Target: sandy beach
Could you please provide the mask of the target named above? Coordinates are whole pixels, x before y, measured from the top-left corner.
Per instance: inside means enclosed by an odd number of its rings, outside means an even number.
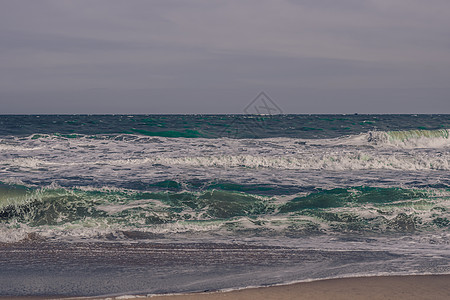
[[[239,300],[262,299],[270,300],[281,299],[307,299],[311,300],[318,299],[324,300],[331,299],[394,299],[398,300],[407,299],[450,299],[450,275],[421,275],[419,276],[391,276],[350,278],[322,280],[270,287],[252,288],[226,292],[212,292],[172,295],[144,296],[137,296],[138,299],[165,300],[216,300],[228,299]],[[136,296],[120,296],[120,297],[105,298],[97,297],[84,299],[132,299]]]
[[[450,275],[421,275],[417,276],[392,276],[366,277],[322,280],[270,287],[252,288],[226,292],[210,292],[174,295],[134,296],[102,297],[84,297],[69,298],[47,297],[0,297],[0,299],[13,299],[17,300],[22,299],[75,299],[79,300],[84,299],[88,300],[107,299],[139,299],[162,300],[220,300],[224,299],[243,300],[264,299],[268,300],[283,299],[306,299],[311,300],[318,299],[322,300],[333,299],[394,299],[398,300],[407,299],[429,299],[437,300],[450,298]]]

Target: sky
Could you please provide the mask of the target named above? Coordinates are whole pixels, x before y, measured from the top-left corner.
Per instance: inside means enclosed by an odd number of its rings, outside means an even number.
[[[162,113],[242,113],[260,92],[265,92],[283,113],[450,113],[450,0],[156,0],[0,0],[0,114],[89,113],[157,114]]]

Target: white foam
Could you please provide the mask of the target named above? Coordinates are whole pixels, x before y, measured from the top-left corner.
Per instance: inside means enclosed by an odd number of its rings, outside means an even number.
[[[95,138],[81,136],[75,139],[53,136],[42,137],[38,139],[26,138],[17,138],[10,141],[14,146],[0,151],[0,181],[10,181],[15,179],[29,183],[56,181],[61,184],[76,185],[83,185],[94,180],[98,185],[113,186],[120,181],[150,182],[188,178],[235,180],[241,182],[256,182],[260,184],[272,183],[276,180],[297,185],[313,184],[317,187],[351,185],[356,182],[373,184],[374,179],[381,177],[385,179],[384,184],[389,185],[388,179],[392,178],[392,184],[401,184],[414,180],[439,184],[449,180],[445,174],[450,170],[450,148],[443,145],[450,140],[444,136],[438,137],[419,136],[422,133],[406,132],[404,140],[386,138],[383,142],[370,140],[370,133],[332,139],[305,140],[288,138],[250,139],[198,139],[151,137],[124,135],[112,138],[99,136]],[[376,135],[389,137],[388,133],[379,131]],[[341,172],[334,179],[331,172]],[[412,147],[421,143],[427,147]]]
[[[8,224],[8,225],[0,223],[0,243],[12,243],[20,241],[24,239],[30,231],[29,229],[23,227],[18,227],[18,225],[12,224]]]

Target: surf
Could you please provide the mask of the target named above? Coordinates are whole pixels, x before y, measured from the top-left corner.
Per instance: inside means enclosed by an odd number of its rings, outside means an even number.
[[[92,188],[85,189],[54,187],[38,188],[2,184],[2,200],[0,204],[0,231],[11,239],[11,230],[21,228],[28,232],[36,232],[48,238],[62,238],[67,235],[71,236],[108,238],[108,234],[113,234],[116,239],[126,240],[130,237],[120,232],[131,231],[165,235],[180,233],[204,233],[228,236],[268,236],[275,234],[283,236],[302,235],[358,233],[375,234],[410,232],[435,232],[445,230],[450,226],[448,213],[450,209],[450,189],[406,189],[397,187],[387,188],[360,186],[330,189],[318,189],[314,191],[289,194],[267,195],[252,188],[253,192],[245,192],[245,185],[238,189],[242,191],[221,189],[230,187],[226,184],[205,186],[186,186],[180,183],[162,182],[154,185],[154,191],[113,190]]]

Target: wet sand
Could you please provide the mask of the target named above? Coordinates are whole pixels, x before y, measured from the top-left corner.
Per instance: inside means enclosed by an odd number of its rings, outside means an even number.
[[[228,292],[200,293],[181,295],[158,296],[148,297],[145,299],[162,300],[209,300],[222,299],[245,300],[264,299],[268,300],[283,299],[387,299],[394,299],[398,300],[407,299],[450,299],[450,275],[423,275],[421,276],[399,276],[371,277],[336,279],[324,280],[280,286],[257,288],[252,288]]]

